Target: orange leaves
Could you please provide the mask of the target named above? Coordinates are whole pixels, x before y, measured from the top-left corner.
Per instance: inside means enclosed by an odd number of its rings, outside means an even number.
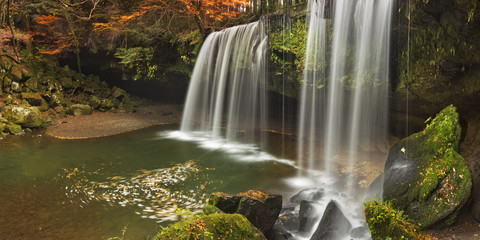
[[[36,23],[43,25],[50,25],[56,21],[60,20],[60,18],[56,16],[52,15],[45,15],[43,16],[37,16],[35,20]]]

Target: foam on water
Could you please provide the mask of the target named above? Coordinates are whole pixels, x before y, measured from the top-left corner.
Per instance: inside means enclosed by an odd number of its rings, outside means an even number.
[[[215,137],[209,132],[203,132],[199,131],[193,132],[173,131],[159,132],[159,136],[176,140],[194,142],[201,148],[228,153],[231,158],[239,161],[252,162],[258,162],[271,161],[296,167],[295,163],[290,160],[278,158],[261,150],[256,144],[248,144],[236,142],[219,137]]]

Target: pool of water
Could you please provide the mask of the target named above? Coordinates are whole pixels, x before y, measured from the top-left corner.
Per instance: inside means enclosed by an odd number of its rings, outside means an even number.
[[[271,137],[269,153],[261,153],[252,145],[229,146],[223,141],[192,140],[172,130],[173,127],[156,127],[110,137],[82,140],[61,140],[43,136],[41,132],[19,137],[14,136],[0,142],[0,236],[4,239],[104,239],[121,235],[122,229],[126,228],[126,239],[148,239],[162,226],[176,220],[178,209],[187,209],[191,212],[199,211],[209,193],[220,191],[234,193],[255,189],[281,194],[288,196],[298,190],[290,186],[286,180],[296,176],[297,170],[291,161],[285,159],[285,149],[277,142],[285,140]]]

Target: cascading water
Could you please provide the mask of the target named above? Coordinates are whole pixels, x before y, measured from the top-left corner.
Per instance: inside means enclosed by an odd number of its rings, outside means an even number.
[[[357,167],[359,156],[368,159],[371,152],[382,150],[378,143],[385,143],[387,132],[387,103],[389,68],[389,51],[391,14],[394,0],[377,1],[373,0],[333,0],[333,19],[329,20],[324,17],[326,0],[309,0],[308,37],[306,49],[306,58],[303,83],[300,98],[300,106],[298,132],[299,139],[298,152],[299,172],[300,176],[312,179],[314,185],[326,183],[317,179],[326,176],[331,187],[325,198],[337,200],[350,208],[350,218],[356,214],[351,209],[354,202],[358,202],[358,192],[354,193],[356,186],[353,170]],[[346,178],[338,179],[340,166],[343,166]],[[305,170],[318,170],[317,175]],[[346,194],[337,194],[339,189]],[[320,204],[325,208],[327,201]],[[332,31],[328,26],[332,24]]]
[[[263,20],[238,26],[211,33],[204,42],[196,62],[191,79],[184,110],[180,131],[167,133],[167,137],[183,140],[198,142],[201,147],[228,152],[231,157],[244,161],[276,161],[291,165],[292,161],[277,158],[262,151],[262,146],[266,144],[265,129],[266,131],[267,95],[266,87],[267,81],[267,74],[266,53],[268,41]]]
[[[181,132],[203,132],[216,138],[223,137],[230,141],[236,141],[240,131],[243,139],[245,134],[253,136],[253,131],[260,129],[265,129],[266,120],[265,115],[267,111],[265,87],[266,75],[266,66],[265,57],[267,45],[267,39],[262,21],[234,27],[210,34],[204,43],[199,54],[191,79],[181,125]]]

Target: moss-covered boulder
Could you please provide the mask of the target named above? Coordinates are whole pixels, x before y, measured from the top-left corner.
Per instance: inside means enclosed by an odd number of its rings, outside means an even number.
[[[364,212],[367,223],[370,229],[370,233],[373,240],[396,239],[408,239],[412,240],[421,239],[427,239],[418,232],[418,227],[407,221],[402,211],[395,210],[390,202],[381,202],[374,200],[364,202]]]
[[[237,214],[214,213],[209,215],[199,215],[186,218],[170,226],[165,228],[152,239],[155,240],[169,240],[174,239],[178,240],[197,239],[238,239],[261,240],[266,239],[263,234],[248,221],[244,216]]]
[[[222,211],[226,213],[237,213],[244,216],[255,226],[265,234],[271,230],[280,213],[282,206],[282,196],[275,194],[267,194],[263,192],[255,190],[251,190],[236,195],[232,195],[223,193],[214,193],[210,195],[205,208],[209,208],[210,206],[214,206]]]
[[[384,199],[392,202],[399,210],[403,210],[412,221],[423,227],[428,227],[437,223],[451,224],[462,206],[466,203],[470,196],[472,184],[470,173],[462,156],[457,152],[459,143],[461,130],[458,120],[458,115],[454,106],[449,106],[440,112],[423,131],[414,134],[400,141],[390,149],[385,166],[384,172],[383,195]]]
[[[9,121],[13,123],[21,126],[25,128],[31,128],[42,127],[44,124],[44,120],[38,107],[28,107],[10,106],[6,106],[4,112],[4,117]]]

